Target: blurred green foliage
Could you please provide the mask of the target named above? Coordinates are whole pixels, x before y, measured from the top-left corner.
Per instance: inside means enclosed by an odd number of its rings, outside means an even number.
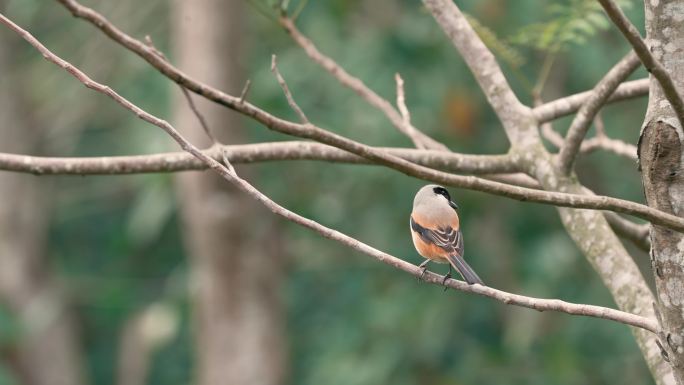
[[[291,384],[587,384],[602,383],[643,384],[652,381],[628,328],[610,322],[522,309],[420,283],[413,278],[294,225],[280,223],[290,261],[283,293],[286,302]],[[188,275],[171,175],[141,175],[135,176],[41,177],[55,186],[48,262],[61,275],[74,299],[93,383],[113,384],[121,328],[129,317],[152,302],[172,303],[181,321],[179,331],[155,356],[150,384],[188,384],[193,376],[193,351],[189,320],[190,304],[185,289]],[[502,153],[508,148],[504,133],[464,63],[427,12],[415,1],[310,0],[297,19],[298,27],[326,53],[384,97],[394,100],[394,72],[405,78],[407,101],[415,125],[456,151],[470,153]],[[461,207],[467,259],[485,281],[496,288],[536,296],[614,307],[611,297],[563,229],[553,208],[452,188],[452,193]],[[588,0],[545,2],[537,0],[499,1],[465,0],[457,2],[478,24],[497,53],[514,42],[515,61],[507,59],[503,68],[523,102],[531,103],[530,92],[549,50],[556,56],[543,97],[549,99],[590,88],[629,48]],[[284,206],[411,262],[420,262],[408,236],[408,220],[413,194],[424,183],[383,168],[306,162],[240,166],[260,189]],[[297,100],[312,121],[332,131],[374,145],[411,146],[380,114],[306,58],[268,14],[276,11],[268,4],[251,1],[248,9],[247,52],[239,58],[252,83],[249,100],[278,116],[295,119],[269,69],[271,53],[278,54],[280,68]],[[174,149],[161,131],[142,122],[104,97],[92,93],[18,41],[13,75],[24,79],[38,122],[60,126],[44,129],[49,155],[80,156],[148,153]],[[72,18],[54,2],[9,0],[7,15],[30,30],[49,47],[154,114],[169,118],[173,85],[138,58],[115,45],[84,22]],[[87,2],[134,36],[151,35],[159,48],[169,53],[168,1],[92,1]],[[606,153],[583,157],[579,163],[579,178],[596,192],[642,201],[641,188],[636,166]],[[645,107],[645,98],[609,106],[603,113],[609,135],[635,143]],[[288,139],[246,119],[250,142]],[[0,345],[21,331],[11,317],[0,309]],[[636,25],[644,24],[640,9],[626,8]],[[0,384],[12,382],[0,363]],[[563,133],[571,117],[553,124]],[[636,259],[648,263],[644,254],[633,249]]]
[[[533,47],[539,50],[555,51],[564,49],[571,44],[582,44],[601,31],[609,29],[612,25],[610,21],[604,13],[602,6],[598,2],[591,0],[572,0],[548,5],[546,9],[549,16],[549,20],[529,24],[521,28],[510,40],[516,43]],[[619,0],[614,2],[624,10],[628,10],[632,4],[632,0]]]

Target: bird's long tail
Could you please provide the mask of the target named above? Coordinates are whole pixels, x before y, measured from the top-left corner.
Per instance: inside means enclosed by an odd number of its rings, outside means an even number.
[[[454,267],[468,284],[473,284],[477,283],[483,285],[485,284],[483,282],[480,278],[474,271],[466,262],[461,255],[455,253],[448,256],[449,263]]]

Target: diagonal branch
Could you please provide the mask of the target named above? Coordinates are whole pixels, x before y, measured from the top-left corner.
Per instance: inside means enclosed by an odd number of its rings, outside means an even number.
[[[475,177],[449,174],[418,165],[312,125],[298,124],[278,118],[255,106],[191,78],[157,55],[146,45],[120,31],[98,13],[71,0],[58,0],[79,17],[86,19],[113,39],[142,57],[166,76],[190,90],[211,100],[249,116],[271,129],[286,134],[314,140],[342,149],[411,176],[451,186],[469,189],[503,196],[522,201],[530,201],[564,207],[607,210],[614,211],[635,216],[678,231],[684,231],[684,219],[640,204],[606,196],[590,196],[537,190],[507,185]],[[522,130],[536,130],[529,108],[525,107],[514,99],[516,106],[500,106],[502,115],[510,117],[503,122],[507,132],[515,138],[512,143],[537,133]],[[484,76],[488,94],[497,106],[515,97],[505,81],[498,66],[493,62],[499,71],[482,73],[478,68],[477,73]],[[501,92],[492,94],[492,86]],[[442,2],[446,0],[424,0]],[[466,24],[469,31],[473,33],[471,28]],[[447,16],[446,21],[452,20]]]
[[[592,94],[592,91],[586,91],[558,99],[535,107],[532,112],[538,122],[542,123],[554,120],[571,114],[576,112]],[[617,102],[642,96],[648,95],[649,85],[649,79],[640,79],[622,83],[613,93],[608,99],[607,103]]]
[[[312,41],[302,34],[296,27],[291,19],[283,16],[279,19],[281,24],[292,38],[305,52],[310,59],[322,67],[342,85],[352,90],[369,104],[384,113],[393,125],[402,133],[412,140],[412,141],[417,148],[448,150],[446,146],[438,142],[426,135],[416,128],[408,121],[393,107],[391,103],[377,94],[359,79],[351,75],[334,60],[320,52]]]
[[[272,212],[286,219],[316,232],[325,237],[339,242],[358,251],[373,257],[380,261],[418,277],[424,275],[421,268],[381,251],[340,232],[326,227],[314,221],[299,215],[277,204],[235,173],[234,168],[229,165],[225,166],[203,152],[188,141],[172,126],[167,122],[143,110],[120,95],[110,88],[91,79],[83,72],[51,52],[29,33],[18,26],[0,13],[0,21],[18,34],[33,46],[49,61],[64,69],[89,88],[106,95],[141,119],[162,129],[170,136],[186,151],[204,163],[238,188],[266,206]],[[480,285],[469,285],[463,282],[450,279],[445,282],[447,287],[492,298],[507,304],[511,304],[538,310],[549,310],[610,320],[657,333],[657,321],[614,309],[590,305],[570,303],[555,299],[541,299],[509,293]],[[442,284],[444,277],[428,272],[422,277],[426,281],[433,284]]]
[[[591,94],[583,104],[572,122],[557,158],[558,167],[563,175],[568,175],[572,170],[577,154],[589,128],[596,115],[612,93],[624,79],[628,77],[638,66],[640,62],[634,51],[630,51],[627,55],[616,64],[597,84],[593,89]]]
[[[423,0],[424,4],[464,59],[477,81],[502,124],[510,141],[513,146],[523,139],[521,131],[532,128],[530,109],[522,104],[513,92],[495,58],[470,25],[465,17],[452,0]]]
[[[295,101],[284,79],[280,73],[277,66],[277,60],[276,55],[272,55],[271,70],[274,74],[286,97],[288,103],[292,110],[299,116],[301,123],[306,124],[310,124],[309,120],[303,111],[298,105]]]
[[[673,109],[680,123],[680,127],[684,127],[684,100],[669,74],[660,62],[654,57],[634,25],[629,20],[619,7],[611,0],[599,0],[608,16],[619,29],[632,46],[634,50],[645,67],[658,81],[666,97]]]

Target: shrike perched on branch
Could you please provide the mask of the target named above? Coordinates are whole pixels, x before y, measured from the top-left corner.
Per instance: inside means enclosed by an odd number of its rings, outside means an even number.
[[[440,263],[449,263],[449,273],[445,276],[444,281],[451,277],[451,267],[454,267],[468,284],[473,284],[477,283],[483,285],[483,282],[463,258],[464,248],[459,218],[457,211],[458,207],[452,200],[447,190],[442,186],[430,184],[421,188],[415,196],[410,221],[413,242],[418,253],[426,259],[420,266],[425,272],[427,262],[434,261]]]

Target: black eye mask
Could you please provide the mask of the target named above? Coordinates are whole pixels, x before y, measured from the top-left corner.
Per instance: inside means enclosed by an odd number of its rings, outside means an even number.
[[[444,188],[440,186],[433,188],[433,192],[438,195],[441,195],[445,197],[449,203],[449,204],[454,210],[458,210],[459,208],[457,204],[452,201],[449,192]]]

